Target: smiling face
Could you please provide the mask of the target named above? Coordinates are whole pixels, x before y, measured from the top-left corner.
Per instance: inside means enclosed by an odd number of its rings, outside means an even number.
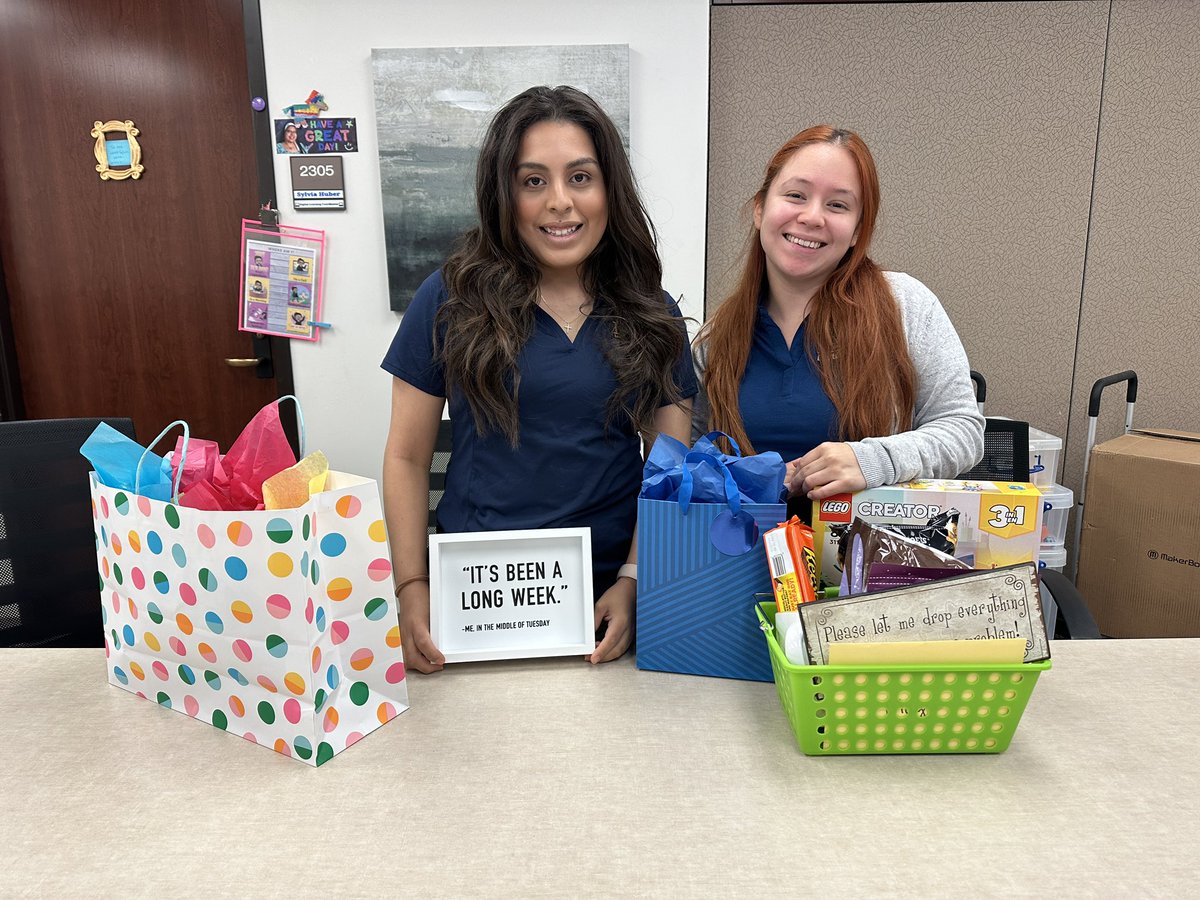
[[[551,274],[578,273],[581,266],[599,244],[607,229],[608,213],[605,183],[592,140],[580,126],[569,122],[546,120],[530,126],[522,137],[513,174],[513,193],[517,234],[537,260],[544,276]]]
[[[806,300],[819,289],[858,238],[862,192],[858,171],[852,155],[843,147],[827,143],[815,143],[802,146],[787,160],[767,189],[765,198],[755,205],[754,221],[765,256],[768,284],[773,296],[800,295]]]

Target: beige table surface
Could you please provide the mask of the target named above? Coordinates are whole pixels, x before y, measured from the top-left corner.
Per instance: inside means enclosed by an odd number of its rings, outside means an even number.
[[[1004,755],[807,758],[796,747],[772,685],[638,671],[630,660],[595,668],[574,659],[458,665],[435,677],[409,676],[412,709],[317,770],[107,685],[102,650],[0,650],[0,835],[0,896],[269,897],[646,896],[1179,897],[1200,895],[1200,697],[1200,640],[1056,642],[1054,668],[1042,676],[1010,748]]]

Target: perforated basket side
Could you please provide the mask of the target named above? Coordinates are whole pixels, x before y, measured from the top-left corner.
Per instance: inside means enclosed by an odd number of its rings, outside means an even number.
[[[809,683],[804,689],[792,689],[802,748],[807,754],[920,753],[999,753],[1008,748],[1041,670],[1032,666],[1027,669],[1012,667],[981,668],[953,667],[817,667],[828,671],[799,677]]]
[[[1051,667],[1049,662],[990,666],[940,665],[914,666],[796,666],[787,661],[771,629],[764,628],[775,672],[778,693],[800,748],[808,755],[943,753],[1000,753],[1008,747],[1041,672]],[[773,618],[769,608],[760,609],[760,621],[766,626]]]

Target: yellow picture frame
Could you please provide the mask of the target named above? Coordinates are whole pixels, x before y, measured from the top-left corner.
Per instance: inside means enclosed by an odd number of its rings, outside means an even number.
[[[111,120],[104,122],[96,120],[90,133],[95,139],[94,154],[97,161],[96,169],[102,180],[120,180],[128,178],[139,179],[145,168],[141,163],[141,150],[136,138],[139,131],[130,120]],[[106,133],[121,132],[128,143],[130,160],[127,168],[111,168],[109,163]]]

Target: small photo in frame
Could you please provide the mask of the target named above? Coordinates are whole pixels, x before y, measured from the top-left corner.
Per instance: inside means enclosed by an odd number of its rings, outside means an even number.
[[[430,629],[433,640],[449,662],[456,662],[591,654],[596,647],[593,597],[590,528],[551,529],[431,535],[430,540]]]
[[[96,161],[96,169],[102,180],[139,179],[145,168],[141,163],[141,148],[135,137],[140,133],[132,121],[110,120],[106,122],[96,120],[90,134],[95,139],[94,154]]]

